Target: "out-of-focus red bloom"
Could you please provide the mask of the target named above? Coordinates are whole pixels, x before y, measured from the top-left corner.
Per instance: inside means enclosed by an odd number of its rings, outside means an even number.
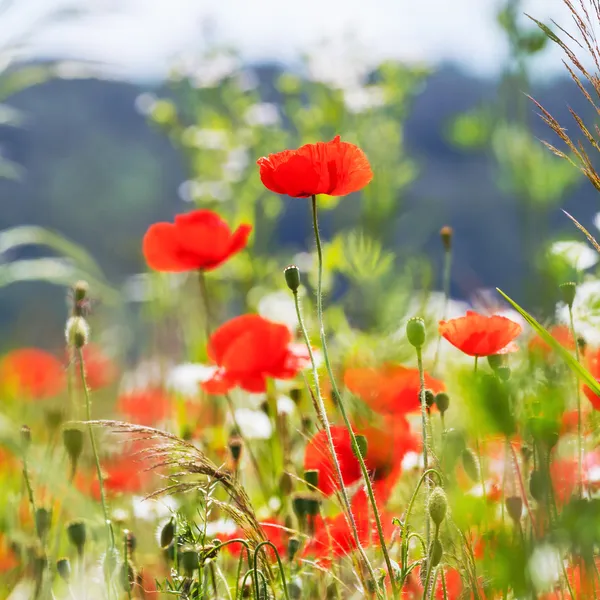
[[[0,382],[10,394],[25,400],[37,400],[52,397],[61,393],[65,388],[66,380],[64,367],[56,357],[46,351],[34,348],[25,348],[8,352],[0,363]]]
[[[277,551],[281,557],[285,556],[287,549],[287,545],[290,535],[283,525],[281,521],[273,518],[263,520],[260,524],[266,539],[272,543],[277,549]],[[244,539],[248,536],[240,527],[229,535],[218,535],[219,539],[223,542],[239,538]],[[231,554],[238,557],[245,547],[240,543],[233,543],[226,546],[226,550]],[[274,551],[269,547],[265,547],[265,555],[275,559]]]
[[[408,451],[416,449],[418,443],[411,434],[407,422],[401,418],[388,418],[383,427],[356,428],[355,433],[365,435],[367,442],[367,453],[365,462],[372,479],[376,498],[382,505],[386,502],[393,487],[401,473],[401,465],[403,457]],[[330,455],[325,432],[320,430],[308,443],[305,450],[304,470],[319,470],[319,489],[325,495],[330,495],[339,488],[333,463]],[[344,484],[348,486],[359,480],[362,476],[359,462],[353,452],[349,433],[344,426],[332,426],[331,432]]]
[[[480,357],[498,354],[506,351],[506,347],[521,333],[522,329],[521,325],[505,317],[497,315],[487,316],[481,315],[473,311],[467,311],[466,316],[446,321],[439,321],[439,334],[467,355]]]
[[[462,597],[463,591],[463,586],[459,570],[448,567],[444,567],[444,573],[446,585],[446,596],[448,600],[457,600]],[[423,587],[420,581],[420,566],[417,566],[410,574],[402,590],[402,598],[406,600],[416,600],[423,597]],[[435,600],[445,600],[441,572],[437,579],[435,593]]]
[[[585,362],[587,368],[593,377],[600,383],[600,348],[587,352]],[[589,400],[594,410],[600,410],[600,397],[586,385],[583,386],[585,395]]]
[[[564,325],[558,325],[552,327],[548,330],[552,337],[564,347],[570,350],[575,350],[575,341],[569,327]],[[547,358],[553,351],[552,347],[542,338],[540,336],[536,336],[528,343],[528,348],[530,352],[539,354],[545,358]]]
[[[172,398],[161,389],[152,388],[150,389],[141,389],[126,393],[119,396],[116,407],[119,412],[125,415],[133,422],[146,426],[152,426],[166,419],[169,415],[173,404]]]
[[[360,190],[371,181],[373,174],[367,158],[362,150],[354,145],[340,140],[340,136],[336,136],[332,141],[305,145],[295,150],[287,150],[260,158],[257,162],[260,169],[260,176],[265,187],[278,194],[304,198],[320,194],[326,194],[332,196],[343,196]]]
[[[89,388],[93,390],[97,390],[111,385],[117,379],[117,369],[114,363],[103,351],[97,344],[87,344],[83,349],[83,354],[86,377],[86,382]],[[75,373],[75,380],[80,384],[79,372]]]
[[[19,564],[17,558],[14,553],[10,548],[4,535],[0,533],[0,573],[5,573],[15,568]]]
[[[344,382],[347,388],[366,402],[373,410],[383,413],[400,415],[419,410],[420,406],[419,394],[420,390],[420,379],[418,370],[398,365],[386,364],[379,368],[349,368],[344,374]],[[425,373],[425,387],[437,393],[445,389],[444,383]]]
[[[305,365],[308,357],[304,347],[292,343],[291,333],[285,325],[274,323],[256,314],[249,314],[234,318],[223,325],[214,332],[209,341],[208,350],[209,357],[216,363],[218,369],[212,378],[202,384],[204,390],[212,394],[221,394],[237,386],[249,392],[258,393],[266,391],[266,378],[283,379],[292,379]]]
[[[150,570],[146,568],[142,568],[138,574],[135,589],[138,591],[139,597],[145,600],[156,599],[160,596],[156,586],[155,577],[152,575]]]
[[[183,272],[193,270],[211,270],[216,268],[245,247],[252,228],[249,224],[242,224],[233,233],[225,221],[215,212],[203,209],[175,216],[174,223],[162,222],[151,225],[143,238],[143,253],[149,267],[153,270],[167,272]]]

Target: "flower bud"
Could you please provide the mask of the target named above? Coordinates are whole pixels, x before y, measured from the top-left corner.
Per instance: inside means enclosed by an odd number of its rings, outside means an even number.
[[[85,545],[87,536],[86,530],[86,526],[84,522],[80,520],[76,521],[73,521],[67,524],[67,535],[70,541],[76,548],[80,556],[83,555]]]
[[[134,567],[130,560],[126,562],[128,563],[123,563],[120,569],[119,576],[119,581],[124,591],[128,591],[132,590],[136,579],[136,575]]]
[[[87,343],[89,338],[90,332],[89,326],[84,318],[80,316],[70,317],[67,321],[65,329],[65,338],[67,344],[76,348],[79,349],[83,348]]]
[[[308,516],[314,517],[319,514],[320,502],[320,498],[315,495],[306,495],[305,498],[306,511]]]
[[[279,489],[283,497],[287,497],[292,492],[293,486],[293,482],[291,476],[288,472],[283,472],[280,477],[279,482]]]
[[[83,449],[84,439],[84,435],[82,430],[76,427],[68,427],[63,430],[63,443],[66,451],[71,461],[72,473],[75,473],[77,467],[78,461]]]
[[[160,544],[161,548],[166,549],[170,545],[174,538],[175,532],[175,523],[172,517],[162,528],[160,534]]]
[[[448,394],[444,392],[439,392],[435,397],[435,403],[440,413],[443,415],[445,414],[449,407],[449,398]]]
[[[490,355],[487,357],[488,363],[491,369],[495,371],[499,368],[506,365],[507,360],[506,355],[502,354],[497,354],[495,355]]]
[[[475,482],[479,482],[480,478],[480,472],[479,461],[471,449],[466,448],[462,451],[461,456],[463,467],[465,471],[469,478]]]
[[[71,567],[70,562],[68,558],[62,558],[58,560],[57,559],[56,568],[59,575],[66,583],[70,583],[71,573]]]
[[[291,600],[300,600],[302,597],[302,581],[300,577],[296,577],[289,583],[288,588],[288,593]]]
[[[304,478],[308,488],[311,492],[318,488],[319,482],[319,470],[315,469],[304,470]]]
[[[576,282],[568,282],[560,285],[560,290],[562,297],[563,302],[571,309],[573,305],[576,293]]]
[[[429,411],[435,402],[435,396],[432,390],[428,389],[426,390],[425,391],[425,399],[426,407]]]
[[[505,505],[508,513],[511,518],[515,523],[519,523],[521,521],[523,504],[522,498],[519,496],[513,496],[505,498]]]
[[[35,520],[36,530],[41,539],[45,538],[51,526],[52,516],[52,511],[44,507],[39,507],[36,511],[35,516]]]
[[[129,530],[125,530],[124,535],[125,541],[127,548],[128,555],[130,556],[134,554],[137,548],[137,538],[133,532]]]
[[[306,518],[307,510],[306,501],[304,495],[300,494],[295,494],[292,498],[292,507],[295,514],[300,524],[300,528],[302,529]]]
[[[501,381],[505,382],[509,380],[511,376],[511,368],[505,365],[497,368],[495,372],[497,376]]]
[[[450,251],[452,247],[453,229],[449,226],[445,226],[440,229],[440,237],[445,251],[448,252]]]
[[[287,266],[284,271],[284,274],[287,285],[290,290],[295,293],[298,291],[300,284],[300,272],[297,266],[293,265]]]
[[[293,536],[289,538],[287,548],[287,557],[289,562],[293,561],[300,547],[301,543],[298,537]]]
[[[439,564],[442,558],[443,554],[443,547],[439,539],[434,539],[431,544],[429,550],[428,557],[431,563],[434,568]]]
[[[440,487],[436,487],[430,494],[428,505],[428,511],[431,518],[435,525],[438,526],[441,524],[445,517],[447,509],[447,499],[444,490]]]
[[[229,450],[234,463],[239,463],[241,456],[243,446],[241,437],[237,436],[233,436],[229,438],[228,445]]]
[[[199,568],[199,558],[198,553],[194,547],[190,546],[185,546],[180,553],[179,559],[179,563],[185,572],[186,576],[191,577],[195,570]]]
[[[73,316],[83,316],[83,309],[84,305],[89,289],[88,283],[84,281],[77,281],[73,287]]]
[[[55,410],[49,409],[44,412],[45,422],[49,430],[53,433],[59,426],[63,422],[64,418],[64,413],[60,410]]]
[[[356,442],[356,446],[352,446],[353,453],[356,458],[362,457],[363,459],[366,457],[368,448],[368,442],[367,438],[363,435],[357,434],[355,436]]]
[[[535,471],[531,472],[529,483],[529,487],[531,495],[537,502],[541,502],[544,500],[546,484],[546,479],[541,471]]]
[[[422,348],[425,342],[426,334],[424,320],[419,317],[416,317],[409,319],[406,328],[407,337],[410,344],[417,348]]]
[[[31,430],[27,425],[23,425],[20,430],[21,440],[22,446],[24,451],[27,451],[31,443]]]

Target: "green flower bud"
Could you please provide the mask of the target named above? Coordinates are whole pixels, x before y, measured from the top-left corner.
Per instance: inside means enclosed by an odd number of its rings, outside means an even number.
[[[466,448],[462,451],[461,455],[463,467],[469,478],[475,482],[480,482],[480,467],[478,459],[471,449]]]
[[[289,538],[287,548],[287,557],[289,562],[293,561],[300,547],[301,543],[298,537],[293,536]]]
[[[442,544],[439,539],[434,539],[431,544],[429,549],[428,558],[431,561],[432,567],[436,567],[440,562],[442,558],[443,554],[443,548]]]
[[[165,549],[169,547],[174,538],[175,532],[175,522],[172,517],[162,528],[160,534],[160,544],[161,548]]]
[[[84,318],[80,316],[75,316],[68,319],[65,329],[65,337],[67,344],[78,349],[82,348],[88,343],[90,332],[89,326]]]
[[[304,470],[304,478],[308,488],[311,492],[318,488],[319,482],[319,470],[315,469]]]
[[[229,438],[228,445],[229,450],[233,459],[234,463],[238,463],[241,457],[242,449],[243,445],[241,437],[237,436],[232,436],[234,437]]]
[[[76,427],[68,427],[63,430],[63,443],[66,451],[70,459],[72,469],[72,473],[75,473],[79,458],[82,452],[84,443],[84,434],[82,430]]]
[[[194,571],[199,568],[199,558],[198,553],[195,548],[189,546],[185,546],[181,551],[179,559],[179,562],[185,573],[189,577],[193,576]]]
[[[21,440],[22,446],[24,451],[27,451],[31,443],[31,430],[27,425],[23,425],[20,430]]]
[[[287,497],[292,491],[293,487],[293,483],[291,475],[287,472],[283,472],[280,477],[279,482],[279,489],[282,495]]]
[[[69,583],[71,578],[71,567],[70,562],[68,558],[62,558],[57,561],[56,566],[57,571],[60,577],[67,583]]]
[[[306,517],[307,511],[306,500],[303,494],[295,494],[292,498],[292,506],[293,510],[302,526]]]
[[[576,293],[576,282],[568,282],[560,285],[560,289],[563,301],[569,308],[572,308]]]
[[[435,401],[435,396],[432,390],[426,388],[425,393],[425,402],[427,410],[430,410],[433,405],[434,405]]]
[[[315,495],[308,495],[305,497],[306,507],[306,511],[307,515],[313,517],[319,515],[320,502],[320,498]]]
[[[127,551],[130,556],[134,554],[137,548],[137,538],[133,532],[126,529],[124,533],[125,541],[127,547]]]
[[[436,526],[440,525],[444,519],[447,511],[447,499],[444,490],[440,487],[436,487],[430,494],[428,505],[428,511],[432,520]]]
[[[508,513],[511,518],[515,523],[519,523],[521,521],[522,515],[523,502],[521,496],[514,496],[505,498],[505,505]]]
[[[453,229],[449,226],[445,226],[440,229],[440,237],[445,251],[448,252],[450,251],[452,247]]]
[[[406,328],[407,337],[410,344],[417,348],[422,348],[425,342],[426,336],[425,324],[423,319],[419,317],[416,317],[409,319]]]
[[[83,553],[87,536],[85,523],[80,520],[69,522],[66,527],[69,540],[76,548],[80,557]]]
[[[449,406],[449,398],[448,394],[444,392],[439,392],[435,397],[435,403],[439,411],[443,415],[448,410]]]
[[[494,355],[489,355],[487,358],[489,366],[495,371],[499,368],[506,365],[507,360],[506,355],[502,354],[498,354]]]
[[[352,448],[354,456],[358,458],[361,457],[364,459],[366,457],[368,448],[368,442],[367,438],[363,435],[358,434],[355,435],[356,441],[356,446],[353,445],[353,448]]]
[[[52,517],[52,513],[49,509],[42,507],[38,507],[35,514],[35,519],[36,529],[39,535],[42,539],[45,538],[51,526]]]
[[[293,265],[287,266],[284,271],[284,274],[287,285],[290,290],[295,293],[298,291],[300,284],[300,272],[297,266]]]
[[[512,373],[510,367],[506,366],[501,366],[497,368],[495,372],[497,376],[501,381],[505,382],[509,380],[511,376]]]

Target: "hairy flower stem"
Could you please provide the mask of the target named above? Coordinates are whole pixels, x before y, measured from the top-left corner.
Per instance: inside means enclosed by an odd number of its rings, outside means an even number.
[[[33,521],[35,525],[36,533],[41,542],[41,538],[38,526],[37,527],[38,520],[36,516],[37,511],[32,487],[30,479],[27,458],[27,454],[28,450],[25,449],[23,457],[23,476],[28,495],[29,502],[31,506]]]
[[[423,595],[423,600],[427,600],[429,593],[431,585],[432,561],[431,551],[431,547],[428,547],[429,554],[427,560],[427,571],[424,588]],[[439,532],[439,526],[436,526],[434,536],[434,544],[438,540]],[[434,595],[433,590],[431,596],[432,598]]]
[[[578,489],[580,499],[583,495],[583,445],[582,422],[581,392],[579,382],[577,377],[575,377],[576,393],[578,422],[578,436],[577,434],[578,442],[577,450],[578,454]],[[580,357],[579,348],[575,332],[572,305],[569,305],[569,315],[571,334],[574,340],[576,360],[580,363]]]
[[[369,500],[372,507],[380,545],[386,564],[389,575],[393,598],[398,598],[398,591],[395,579],[395,575],[386,545],[380,517],[368,471],[363,457],[358,449],[357,441],[335,380],[328,354],[323,315],[322,290],[323,256],[318,224],[316,196],[312,195],[312,205],[313,225],[318,257],[317,309],[321,344],[323,351],[324,360],[332,388],[332,390],[341,414],[351,439],[351,443],[359,462]]]
[[[442,284],[443,286],[444,301],[443,308],[442,320],[446,320],[447,316],[450,296],[450,283],[451,277],[452,255],[451,249],[447,249],[444,253],[443,280]],[[436,349],[433,365],[432,372],[436,372],[439,359],[439,355],[441,347],[442,336],[438,334]]]
[[[307,347],[311,364],[315,388],[315,392],[314,396],[316,400],[315,406],[319,420],[323,426],[326,436],[329,450],[336,475],[340,488],[340,494],[356,546],[359,551],[372,580],[376,581],[374,570],[360,542],[355,519],[351,509],[350,503],[344,483],[338,458],[336,452],[331,432],[331,428],[326,411],[320,388],[318,376],[318,372],[312,348],[305,324],[301,314],[297,290],[293,294],[296,312],[306,347]]]
[[[424,372],[421,347],[417,347],[416,350],[418,367],[420,382],[420,388],[419,393],[421,410],[422,432],[423,457],[424,467],[424,472],[428,472],[428,448],[429,444],[428,439],[427,412],[425,386],[425,376]],[[428,549],[431,541],[431,526],[429,517],[427,515],[426,522],[426,540]],[[428,476],[425,481],[426,505],[429,501],[430,489],[430,480]]]

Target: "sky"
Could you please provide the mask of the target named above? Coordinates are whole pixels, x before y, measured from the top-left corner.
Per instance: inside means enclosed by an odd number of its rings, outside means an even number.
[[[499,70],[506,51],[504,39],[494,20],[500,0],[130,0],[0,0],[0,9],[3,3],[10,6],[0,16],[0,45],[21,37],[27,41],[25,56],[93,60],[104,64],[115,73],[135,77],[153,77],[163,75],[176,56],[188,53],[198,53],[211,44],[225,44],[235,47],[247,61],[275,61],[292,63],[327,39],[340,49],[350,44],[373,60],[392,58],[433,64],[452,61],[477,74],[493,74]],[[562,0],[523,0],[524,10],[544,22],[553,17],[568,28],[570,21]],[[544,75],[560,68],[560,52],[546,52],[538,71]],[[59,8],[85,10],[83,14],[53,22],[43,19]]]

